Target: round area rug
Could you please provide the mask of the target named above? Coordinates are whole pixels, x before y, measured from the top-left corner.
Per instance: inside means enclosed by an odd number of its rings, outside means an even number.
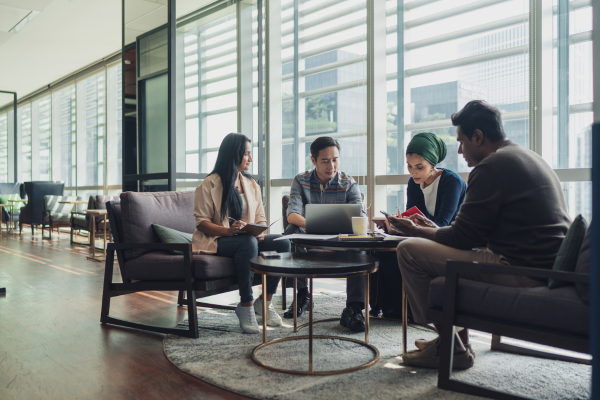
[[[361,399],[397,399],[401,398],[428,399],[458,399],[473,397],[437,389],[437,370],[408,367],[402,364],[401,353],[402,335],[400,321],[371,320],[370,341],[380,351],[380,359],[375,365],[359,371],[341,375],[321,376],[301,376],[270,371],[255,364],[250,358],[251,351],[262,342],[262,334],[249,335],[241,332],[237,317],[233,311],[209,310],[197,314],[200,336],[197,340],[168,334],[164,340],[164,352],[168,359],[182,371],[226,390],[257,399]],[[515,355],[490,350],[490,335],[472,331],[471,340],[477,356],[474,367],[468,370],[453,372],[453,378],[528,397],[543,399],[590,399],[591,366]],[[348,341],[324,339],[314,341],[313,363],[315,370],[351,368],[369,361],[372,353],[369,349]],[[289,341],[264,348],[258,354],[260,360],[274,367],[308,370],[308,341]],[[314,320],[339,317],[345,305],[345,293],[315,293]],[[314,335],[334,335],[364,340],[364,333],[354,333],[334,321],[314,324]],[[284,327],[268,328],[268,340],[285,337],[308,335],[308,327],[292,334],[292,320],[284,320]],[[419,338],[433,339],[436,335],[433,331],[417,326],[408,326],[409,350],[414,349],[414,341]],[[276,295],[273,302],[281,316],[281,298]],[[308,323],[308,316],[302,317],[298,324]],[[187,327],[187,320],[176,327]],[[258,324],[262,323],[261,317],[257,316]]]

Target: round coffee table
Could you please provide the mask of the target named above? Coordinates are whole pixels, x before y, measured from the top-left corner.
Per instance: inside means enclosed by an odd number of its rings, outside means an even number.
[[[337,238],[329,240],[299,239],[292,239],[294,245],[308,249],[315,249],[339,252],[395,252],[398,245],[402,240],[376,241],[364,241],[340,240]],[[408,302],[403,280],[402,285],[402,354],[407,353]],[[371,317],[379,319],[387,319],[382,317]],[[430,326],[418,324],[430,329]],[[294,292],[296,292],[296,286],[294,286]]]
[[[296,301],[297,278],[308,278],[310,287],[309,310],[309,324],[297,327],[297,310],[294,306],[294,334],[307,325],[310,333],[306,336],[288,337],[267,341],[267,329],[266,318],[263,318],[263,343],[254,348],[251,354],[251,359],[258,365],[274,371],[300,375],[332,375],[353,372],[363,369],[375,364],[379,358],[379,350],[369,343],[369,314],[368,310],[369,286],[369,274],[378,271],[378,262],[377,258],[361,254],[351,253],[344,254],[336,253],[318,253],[280,253],[281,258],[267,259],[259,256],[250,260],[252,271],[262,275],[262,286],[263,294],[267,292],[266,276],[290,277],[294,279],[294,301]],[[349,275],[365,275],[365,341],[338,336],[320,335],[313,335],[313,323],[337,320],[337,318],[318,321],[313,321],[313,278],[332,278],[345,277]],[[340,370],[313,371],[313,339],[333,339],[347,341],[360,344],[370,349],[375,354],[372,360],[360,366]],[[309,340],[309,367],[307,371],[284,369],[269,366],[258,359],[257,352],[264,347],[288,341]],[[263,300],[263,316],[267,314],[267,302]]]

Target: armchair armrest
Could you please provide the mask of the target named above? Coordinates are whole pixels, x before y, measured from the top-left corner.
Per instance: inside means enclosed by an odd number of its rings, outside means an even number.
[[[192,248],[191,243],[116,243],[112,242],[107,244],[107,261],[109,258],[114,259],[114,251],[118,250],[137,249],[168,250],[180,251],[183,252],[184,264],[187,266],[186,271],[186,281],[189,283],[193,282],[195,278],[195,272],[193,267]]]
[[[76,215],[88,216],[88,214],[84,212],[74,211],[72,211],[70,212],[71,216]]]
[[[494,274],[511,275],[526,276],[536,278],[560,280],[575,283],[582,283],[589,284],[589,274],[558,271],[536,268],[517,266],[511,266],[496,264],[483,264],[475,262],[454,261],[447,260],[446,278],[450,279],[457,275],[464,272],[476,272],[484,274]]]

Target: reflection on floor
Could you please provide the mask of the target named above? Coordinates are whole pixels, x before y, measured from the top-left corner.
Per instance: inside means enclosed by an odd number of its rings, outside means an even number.
[[[28,227],[24,227],[22,235],[2,233],[0,237],[0,287],[6,287],[7,294],[0,296],[0,399],[64,398],[169,398],[240,399],[244,397],[217,388],[182,373],[168,362],[162,351],[162,335],[111,326],[103,326],[99,323],[104,269],[104,263],[85,260],[91,254],[87,246],[70,245],[68,233],[53,234],[53,240],[43,239],[39,230],[32,236]],[[187,317],[186,308],[176,306],[177,292],[147,292],[112,298],[111,314],[139,322],[167,326],[173,326]],[[321,279],[314,282],[315,291],[345,291],[345,281],[340,279]],[[239,301],[238,293],[232,292],[205,299],[215,303],[230,304]],[[120,282],[120,273],[116,264],[113,281]],[[86,237],[76,237],[77,241],[87,241]],[[102,248],[102,239],[97,239],[97,246]],[[288,289],[288,301],[291,301],[291,289]],[[255,287],[255,293],[260,295],[260,288]]]

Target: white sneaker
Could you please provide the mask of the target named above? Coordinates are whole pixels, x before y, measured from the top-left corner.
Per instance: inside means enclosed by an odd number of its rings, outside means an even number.
[[[260,332],[259,327],[256,320],[255,314],[253,311],[252,306],[244,307],[238,304],[235,310],[235,312],[239,320],[240,326],[244,333],[252,334],[256,334]]]
[[[271,301],[267,301],[267,326],[282,326],[283,323],[281,318],[275,310],[273,306]],[[257,315],[262,316],[263,306],[262,300],[262,296],[254,301],[254,309]]]

